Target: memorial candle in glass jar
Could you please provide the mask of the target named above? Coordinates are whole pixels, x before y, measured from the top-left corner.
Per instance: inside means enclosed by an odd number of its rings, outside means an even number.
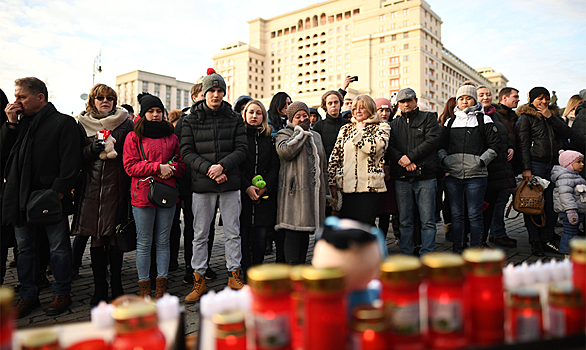
[[[570,241],[570,258],[573,264],[572,271],[573,269],[573,275],[572,279],[575,287],[581,290],[582,295],[585,296],[586,294],[586,238],[576,238]]]
[[[563,337],[583,333],[585,325],[585,315],[583,311],[584,301],[580,290],[572,285],[570,282],[558,282],[550,286],[548,299],[549,311],[549,334],[554,337]]]
[[[246,329],[244,315],[241,311],[232,311],[230,312],[220,313],[212,316],[212,321],[216,327],[216,350],[246,350],[247,346]]]
[[[303,320],[304,316],[303,303],[302,296],[303,298],[303,280],[301,272],[307,266],[303,265],[292,266],[289,276],[291,281],[291,291],[290,295],[291,309],[291,341],[292,349],[297,350],[303,350],[303,326],[304,322]]]
[[[164,350],[166,346],[165,338],[158,326],[157,312],[155,304],[136,301],[123,305],[117,306],[113,313],[113,317],[115,320],[115,328],[116,334],[112,344],[112,350],[134,350],[138,348],[142,350]]]
[[[382,309],[369,306],[358,306],[353,311],[352,329],[353,333],[352,341],[354,350],[387,350],[390,344],[386,332],[388,327],[385,318],[385,314]]]
[[[520,287],[510,291],[510,299],[508,311],[508,338],[515,343],[536,341],[541,339],[543,332],[543,322],[542,309],[538,290],[526,287]]]

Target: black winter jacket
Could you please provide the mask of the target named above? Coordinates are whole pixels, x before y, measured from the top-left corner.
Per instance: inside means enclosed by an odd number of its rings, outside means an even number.
[[[511,188],[515,187],[515,176],[511,162],[507,161],[508,151],[511,144],[509,138],[507,127],[501,122],[502,117],[496,112],[491,115],[489,115],[497,128],[497,132],[500,142],[498,146],[496,158],[488,165],[488,175],[487,190],[498,190]]]
[[[571,130],[560,116],[553,115],[547,119],[541,115],[535,107],[531,105],[523,105],[517,109],[517,113],[520,117],[515,127],[517,145],[517,149],[520,156],[521,170],[531,170],[531,161],[557,165],[558,163],[559,151],[564,143],[571,135]]]
[[[569,148],[579,152],[586,156],[586,102],[582,102],[576,109],[575,113],[576,117],[571,127],[572,135],[571,135]],[[581,173],[581,177],[586,178],[586,168],[585,166]]]
[[[441,133],[441,129],[437,121],[437,113],[433,112],[424,112],[417,109],[406,114],[401,113],[401,115],[390,122],[391,128],[389,145],[386,156],[387,160],[391,167],[391,175],[396,180],[413,180],[417,181],[436,178],[437,172],[437,153],[439,146]],[[397,163],[404,154],[418,167],[415,171],[408,171]]]
[[[342,117],[340,114],[338,118],[333,117],[327,114],[325,120],[319,120],[314,124],[313,130],[320,134],[326,154],[328,160],[334,147],[340,128],[344,125],[350,122],[350,120]]]
[[[218,109],[212,110],[207,107],[205,100],[201,100],[193,105],[188,116],[183,119],[181,130],[181,156],[186,164],[191,168],[191,189],[196,193],[218,193],[239,190],[241,186],[240,171],[239,166],[246,159],[247,145],[246,132],[242,118],[238,117],[232,110],[230,104],[224,101]],[[219,164],[223,166],[224,172],[228,178],[226,182],[219,184],[206,175],[210,165]]]
[[[280,162],[279,157],[276,151],[275,141],[272,136],[261,135],[256,127],[247,126],[247,130],[248,150],[246,160],[240,165],[241,173],[241,187],[242,209],[240,217],[241,226],[252,227],[274,227],[276,219],[277,195],[279,168]],[[245,190],[252,185],[252,178],[257,175],[261,175],[266,183],[267,190],[264,195],[269,197],[266,199],[261,199],[258,204],[253,203]]]
[[[186,170],[184,176],[176,178],[177,187],[179,188],[181,196],[191,196],[193,192],[191,188],[191,170],[188,164],[186,164]],[[181,131],[183,124],[184,119],[188,115],[185,115],[180,117],[175,126],[174,132],[178,139],[181,145]],[[189,114],[189,108],[191,107],[186,107],[187,111],[187,114]]]

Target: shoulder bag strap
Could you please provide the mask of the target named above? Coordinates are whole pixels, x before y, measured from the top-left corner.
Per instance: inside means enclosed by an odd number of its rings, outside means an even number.
[[[139,144],[141,153],[145,161],[147,161],[147,160],[144,150],[142,142],[142,139],[139,139]]]

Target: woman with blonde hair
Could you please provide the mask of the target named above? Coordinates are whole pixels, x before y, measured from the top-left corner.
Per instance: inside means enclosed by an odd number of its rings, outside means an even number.
[[[360,95],[353,101],[351,110],[352,114],[351,123],[345,124],[340,130],[334,148],[330,157],[328,169],[330,191],[335,195],[338,190],[342,191],[343,204],[341,210],[341,216],[374,225],[381,193],[387,191],[384,179],[384,155],[387,148],[390,134],[390,125],[384,122],[376,112],[376,103],[369,95]]]
[[[268,125],[266,109],[259,100],[251,100],[244,107],[242,114],[247,132],[248,148],[246,160],[240,165],[241,175],[242,207],[240,217],[240,229],[242,257],[241,264],[245,277],[248,267],[263,263],[268,230],[275,225],[277,198],[276,192],[277,188],[279,171],[279,157],[276,151],[274,138],[271,134],[272,128]],[[263,183],[259,184],[254,178],[261,175]]]
[[[562,116],[562,117],[569,127],[571,127],[573,123],[576,116],[575,114],[577,106],[585,100],[578,95],[573,95],[569,100]]]

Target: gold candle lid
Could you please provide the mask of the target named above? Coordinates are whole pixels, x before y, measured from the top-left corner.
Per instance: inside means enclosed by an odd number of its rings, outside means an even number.
[[[381,281],[383,284],[404,285],[416,285],[420,283],[422,266],[421,262],[417,257],[396,254],[388,257],[380,264],[381,276]]]
[[[548,303],[552,305],[562,306],[579,307],[584,306],[584,301],[580,289],[574,287],[571,282],[558,282],[550,285],[548,300]]]
[[[586,264],[586,238],[583,238],[579,237],[570,241],[569,245],[571,250],[570,255],[571,260],[578,263],[585,264]]]
[[[6,317],[10,315],[12,312],[13,308],[14,294],[14,290],[10,287],[4,286],[0,286],[0,314],[2,317]]]
[[[540,297],[539,292],[537,289],[526,287],[521,287],[510,290],[510,303],[511,307],[520,308],[524,308],[541,309]]]
[[[229,312],[219,313],[212,316],[212,321],[216,326],[216,337],[219,339],[225,339],[229,336],[244,337],[246,333],[244,312],[238,311],[231,311]]]
[[[431,279],[438,282],[458,281],[462,281],[465,279],[464,268],[465,261],[460,255],[449,253],[431,253],[422,257],[421,260],[422,264],[426,267],[426,275]]]
[[[302,270],[303,284],[305,291],[326,293],[343,291],[345,288],[344,280],[345,274],[341,269],[335,268],[317,268],[308,266]]]
[[[122,334],[131,333],[138,330],[149,329],[157,326],[158,320],[157,316],[156,305],[152,303],[148,303],[142,301],[138,302],[132,302],[117,306],[114,310],[112,316],[116,321],[115,328],[117,332]]]
[[[502,275],[502,270],[506,256],[502,250],[496,249],[471,248],[465,250],[462,255],[462,257],[466,262],[467,271],[478,276],[491,276]]]
[[[289,265],[281,264],[264,264],[262,265],[258,265],[250,268],[247,273],[248,279],[248,284],[253,292],[254,293],[265,295],[288,294],[290,290],[290,272],[291,268]]]
[[[60,349],[60,347],[57,334],[53,332],[43,332],[41,333],[33,334],[27,337],[22,343],[22,350],[37,349],[41,347],[48,350],[51,349]]]
[[[367,330],[372,330],[376,332],[380,332],[384,331],[388,328],[387,325],[384,310],[370,306],[359,306],[353,309],[353,321],[352,326],[353,330],[359,332],[363,332]]]

